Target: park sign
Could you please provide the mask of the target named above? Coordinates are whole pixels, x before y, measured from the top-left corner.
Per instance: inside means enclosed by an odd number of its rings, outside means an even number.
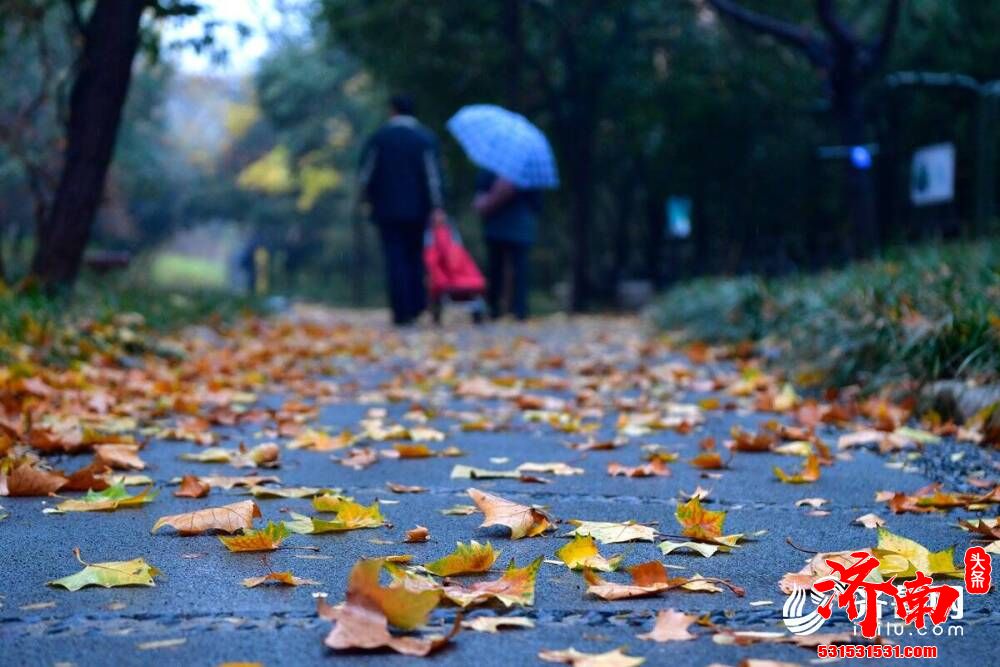
[[[914,152],[911,169],[911,200],[914,206],[925,206],[951,202],[954,198],[955,164],[955,146],[951,143],[941,143],[922,147]]]

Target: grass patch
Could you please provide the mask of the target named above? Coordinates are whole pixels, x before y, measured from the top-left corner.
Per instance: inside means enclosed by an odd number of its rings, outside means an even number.
[[[0,290],[0,364],[10,364],[29,359],[59,365],[66,365],[100,354],[110,355],[156,353],[172,354],[177,352],[161,343],[160,336],[189,324],[207,323],[213,325],[221,325],[241,315],[262,310],[260,299],[212,290],[170,290],[154,286],[138,278],[138,272],[129,271],[115,278],[86,276],[75,287],[71,295],[51,299],[37,291]]]
[[[991,382],[1000,379],[1000,240],[894,249],[884,258],[814,275],[765,280],[758,278],[713,278],[690,282],[670,290],[654,309],[653,316],[661,328],[684,331],[687,337],[714,342],[757,341],[781,350],[780,362],[799,371],[817,373],[827,383],[839,386],[858,384],[868,389],[909,382],[921,383],[944,378],[976,378]]]

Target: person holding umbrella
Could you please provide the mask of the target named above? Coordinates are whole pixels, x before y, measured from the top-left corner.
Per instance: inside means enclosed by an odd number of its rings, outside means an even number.
[[[520,320],[528,316],[528,253],[537,233],[537,219],[541,209],[541,190],[558,187],[558,174],[552,150],[545,136],[523,116],[494,105],[471,105],[463,108],[448,121],[447,128],[461,145],[471,160],[480,167],[473,206],[484,222],[484,232],[488,250],[488,285],[487,298],[492,318],[503,315],[501,304],[505,286],[510,285],[509,310]]]

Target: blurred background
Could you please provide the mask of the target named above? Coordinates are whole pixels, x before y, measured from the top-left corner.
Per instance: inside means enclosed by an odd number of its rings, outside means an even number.
[[[441,136],[449,209],[473,254],[482,261],[481,229],[470,209],[474,172],[442,125],[462,104],[493,102],[524,113],[549,135],[562,171],[562,188],[547,197],[538,242],[532,250],[532,300],[536,310],[630,309],[650,303],[656,292],[706,276],[801,276],[869,257],[890,257],[911,245],[984,253],[997,229],[1000,127],[1000,4],[975,0],[841,0],[837,2],[781,0],[487,0],[365,0],[168,0],[150,4],[140,23],[140,43],[114,156],[83,264],[92,283],[123,272],[131,282],[238,293],[248,289],[370,307],[383,303],[382,271],[373,233],[356,208],[356,166],[364,139],[385,120],[387,96],[397,90],[413,93],[421,120]],[[66,143],[69,96],[92,1],[4,0],[0,13],[0,265],[9,286],[28,276],[40,222],[51,212]],[[675,294],[674,314],[703,291]]]

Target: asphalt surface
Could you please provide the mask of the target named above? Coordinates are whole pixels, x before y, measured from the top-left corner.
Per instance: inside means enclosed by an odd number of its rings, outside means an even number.
[[[832,551],[875,545],[875,533],[851,522],[869,511],[888,519],[888,528],[937,550],[957,543],[959,557],[971,540],[953,524],[971,512],[893,515],[872,499],[880,489],[912,491],[936,479],[956,486],[970,470],[986,469],[995,477],[995,457],[973,445],[950,442],[930,447],[922,460],[860,452],[825,469],[816,484],[786,485],[773,478],[772,466],[797,469],[800,459],[774,454],[739,454],[717,480],[686,463],[706,434],[724,441],[733,423],[750,430],[776,415],[744,411],[705,411],[706,423],[685,436],[666,430],[634,438],[620,450],[579,453],[565,443],[584,438],[514,417],[509,430],[494,433],[460,432],[453,417],[437,417],[428,424],[448,434],[434,449],[454,444],[466,453],[463,457],[381,461],[359,472],[332,461],[329,453],[283,449],[280,469],[260,472],[279,476],[284,486],[338,487],[361,502],[390,501],[381,508],[392,527],[335,534],[292,536],[284,548],[266,555],[228,553],[214,536],[180,537],[166,530],[152,536],[149,529],[158,517],[242,500],[248,496],[216,489],[199,500],[174,498],[169,480],[184,474],[245,474],[229,466],[180,461],[179,454],[200,450],[196,444],[153,439],[141,453],[160,492],[153,504],[109,513],[42,514],[54,499],[0,498],[10,517],[0,522],[0,665],[216,665],[226,662],[257,662],[267,665],[375,664],[513,665],[538,663],[539,650],[569,648],[598,653],[622,646],[651,665],[737,664],[748,657],[806,664],[817,661],[815,651],[788,645],[719,646],[705,628],[693,628],[698,640],[660,644],[635,638],[650,629],[657,610],[672,608],[711,616],[713,622],[734,630],[780,630],[782,595],[777,583],[784,573],[800,570],[808,556],[787,545],[786,537],[809,550]],[[389,653],[333,652],[322,645],[331,624],[316,617],[314,594],[322,590],[334,602],[342,600],[348,569],[360,558],[409,553],[421,564],[448,554],[458,541],[491,541],[502,553],[493,570],[500,571],[512,557],[519,565],[541,556],[552,560],[566,526],[544,537],[511,541],[502,528],[479,528],[483,515],[443,516],[439,510],[470,502],[464,491],[472,485],[524,504],[544,505],[556,519],[656,522],[663,533],[677,532],[673,516],[681,491],[691,492],[699,485],[712,490],[707,507],[728,510],[726,532],[769,531],[732,553],[705,558],[684,552],[663,556],[653,543],[603,545],[603,555],[624,554],[626,566],[656,559],[687,569],[674,572],[727,578],[746,589],[746,595],[669,592],[659,597],[609,602],[587,596],[581,576],[560,565],[542,564],[533,608],[475,608],[466,617],[500,614],[528,616],[537,626],[491,634],[463,630],[447,649],[422,660]],[[369,408],[386,407],[389,423],[399,422],[411,403],[372,402],[366,391],[427,360],[421,354],[441,335],[456,345],[460,356],[500,345],[502,359],[518,364],[550,354],[565,354],[570,365],[587,355],[614,364],[640,363],[635,349],[645,336],[637,320],[615,320],[581,325],[557,320],[539,324],[436,333],[425,329],[402,334],[404,345],[375,364],[333,359],[340,371],[331,380],[351,389],[323,408],[314,426],[355,430]],[[901,645],[938,645],[941,665],[997,664],[998,605],[994,594],[965,598],[965,619],[954,622],[965,636],[892,636]],[[90,563],[143,557],[164,572],[154,588],[88,588],[74,593],[46,586],[47,581],[79,571],[71,548],[77,546]],[[509,479],[468,481],[448,477],[454,464],[505,470],[524,462],[564,461],[585,469],[584,476],[547,476],[550,484],[529,484]],[[670,476],[639,479],[608,476],[607,463],[641,464],[639,444],[660,443],[682,453]],[[264,574],[270,569],[321,581],[323,586],[243,588],[241,579]],[[425,400],[443,410],[501,410],[503,400],[460,400],[437,389]],[[281,520],[287,510],[313,514],[308,500],[258,499],[265,519]],[[255,426],[221,429],[222,445],[270,440]],[[829,516],[814,516],[794,502],[805,497],[826,497]],[[431,540],[423,544],[401,544],[404,533],[418,523],[430,527]],[[386,481],[429,487],[426,493],[396,495],[385,489]],[[496,372],[529,377],[567,373],[530,366]],[[710,394],[664,391],[658,400],[693,402]],[[432,628],[449,626],[455,609],[443,607],[432,616]],[[613,436],[618,411],[607,410],[598,437]],[[537,354],[521,357],[526,346],[508,347],[520,335],[529,337]],[[847,630],[847,621],[836,617],[823,630]],[[826,426],[819,434],[833,444],[839,431]],[[265,396],[262,403],[277,407],[286,396]],[[641,358],[646,365],[682,360]]]

